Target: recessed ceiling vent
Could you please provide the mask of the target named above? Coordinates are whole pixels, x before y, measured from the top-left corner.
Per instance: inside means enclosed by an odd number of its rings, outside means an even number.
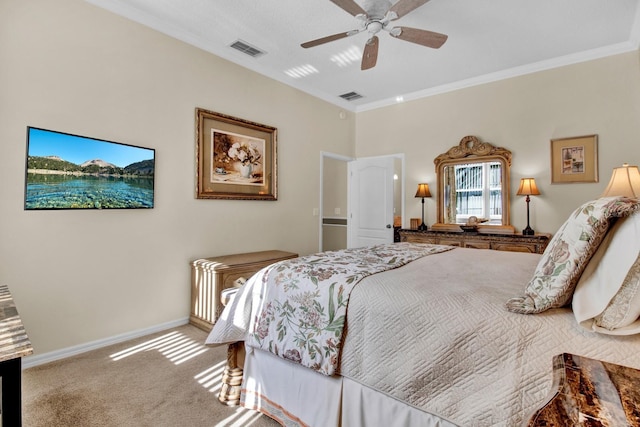
[[[256,58],[266,54],[266,52],[241,40],[237,40],[229,46],[251,57]]]
[[[359,99],[364,97],[360,94],[352,91],[352,92],[345,93],[341,95],[338,95],[342,98],[348,101],[351,101]]]

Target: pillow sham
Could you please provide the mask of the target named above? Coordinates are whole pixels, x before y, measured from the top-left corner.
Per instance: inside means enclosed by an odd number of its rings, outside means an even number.
[[[598,332],[607,333],[615,332],[615,334],[626,335],[640,333],[640,323],[638,320],[640,316],[640,253],[629,270],[622,285],[605,310],[593,320],[597,328],[592,328]]]
[[[586,329],[606,334],[626,335],[640,333],[640,324],[634,325],[640,314],[640,213],[634,213],[628,217],[619,219],[612,227],[587,265],[575,289],[572,303],[574,315],[579,324]]]
[[[609,228],[611,219],[618,217],[626,217],[640,208],[640,202],[636,199],[618,196],[601,198],[587,202],[574,211],[561,227],[551,240],[539,262],[532,278],[525,288],[525,296],[511,299],[506,304],[507,309],[513,312],[525,314],[533,314],[542,312],[552,308],[564,306],[570,301],[577,282],[587,263],[598,247]]]

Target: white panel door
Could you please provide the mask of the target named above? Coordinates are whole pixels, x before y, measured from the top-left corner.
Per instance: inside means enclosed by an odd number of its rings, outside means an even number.
[[[359,159],[349,162],[348,169],[349,188],[348,195],[348,236],[347,247],[352,248],[393,242],[394,168],[394,157],[376,157]]]

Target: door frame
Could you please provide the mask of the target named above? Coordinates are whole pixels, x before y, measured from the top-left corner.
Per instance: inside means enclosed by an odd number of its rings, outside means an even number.
[[[330,158],[336,160],[343,161],[347,163],[356,159],[355,158],[329,152],[321,151],[320,154],[320,170],[319,201],[318,224],[319,245],[318,250],[320,253],[323,249],[323,223],[324,201],[324,162],[326,158]],[[348,219],[347,222],[348,225]]]
[[[318,251],[321,252],[323,247],[323,219],[324,180],[324,159],[329,158],[346,162],[357,160],[357,158],[342,155],[329,152],[320,151],[320,176],[319,197],[318,228],[319,244]],[[406,185],[406,159],[404,153],[394,153],[396,154],[362,157],[365,158],[370,158],[391,157],[400,161],[400,169],[398,179],[400,182],[400,215],[403,227],[405,219],[405,203],[406,199],[405,195]],[[350,221],[347,221],[347,236],[351,232],[350,227]],[[395,192],[395,184],[394,189]]]

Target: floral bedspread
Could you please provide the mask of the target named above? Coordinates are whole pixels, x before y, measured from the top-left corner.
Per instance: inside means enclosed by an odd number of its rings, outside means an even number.
[[[274,264],[266,274],[262,275],[264,294],[259,308],[254,308],[254,316],[246,342],[253,347],[258,347],[327,375],[333,375],[338,365],[348,302],[350,292],[359,281],[369,275],[399,267],[421,257],[450,250],[451,246],[430,245],[407,243],[393,243],[360,248],[318,253]]]

